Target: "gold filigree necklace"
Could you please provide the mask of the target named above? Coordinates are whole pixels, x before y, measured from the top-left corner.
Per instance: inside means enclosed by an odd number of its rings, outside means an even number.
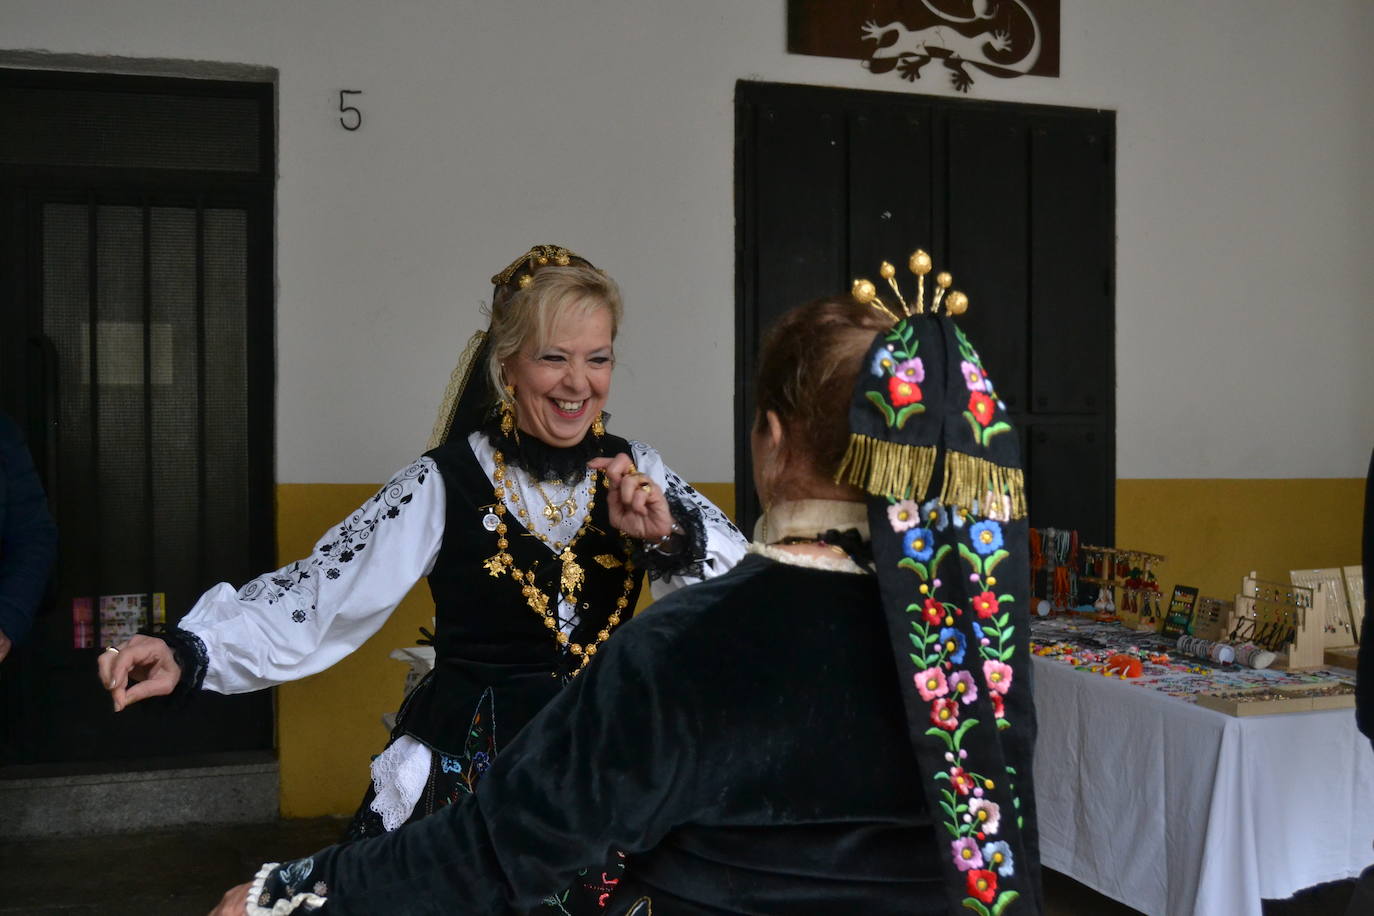
[[[621,596],[617,599],[615,611],[609,616],[605,627],[598,631],[595,641],[585,644],[572,643],[567,634],[561,631],[549,597],[534,584],[536,564],[525,572],[518,568],[508,550],[506,515],[506,482],[507,470],[503,454],[498,449],[494,453],[494,512],[498,519],[496,528],[498,552],[483,563],[490,575],[496,578],[508,573],[521,587],[522,594],[530,608],[543,619],[545,627],[552,631],[558,644],[565,647],[580,660],[579,667],[570,675],[574,677],[586,666],[601,644],[609,638],[611,630],[619,624],[635,582],[635,569],[630,560],[632,549],[629,538],[622,535],[625,551],[623,562],[626,574]],[[558,557],[562,565],[560,581],[562,595],[573,605],[585,579],[584,571],[574,556],[572,548],[590,528],[595,501],[596,483],[594,478],[582,525]],[[548,539],[529,527],[530,534],[548,544]],[[557,606],[556,596],[552,603]]]
[[[559,503],[554,503],[539,483],[531,477],[531,481],[536,491],[546,504],[542,513],[547,520],[556,525],[566,518],[570,519],[576,516],[578,508],[575,498],[575,488],[566,499]],[[590,503],[588,511],[590,514]]]

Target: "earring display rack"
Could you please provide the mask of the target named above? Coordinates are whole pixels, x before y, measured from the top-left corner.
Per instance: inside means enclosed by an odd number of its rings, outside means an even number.
[[[1154,567],[1165,560],[1164,556],[1139,550],[1085,545],[1080,549],[1084,555],[1084,574],[1079,581],[1095,584],[1099,589],[1098,599],[1094,604],[1098,620],[1118,620],[1131,629],[1154,631],[1161,619],[1158,585],[1153,572]],[[1120,591],[1120,603],[1116,598]]]
[[[1323,648],[1342,648],[1357,645],[1356,632],[1350,609],[1345,578],[1341,567],[1317,569],[1290,570],[1290,578],[1293,584],[1313,588],[1314,606],[1322,623]]]
[[[1230,631],[1235,606],[1234,602],[1226,599],[1203,596],[1198,599],[1189,630],[1190,634],[1210,641],[1225,641]]]
[[[1323,667],[1324,661],[1322,623],[1314,608],[1313,589],[1289,583],[1262,580],[1252,571],[1242,581],[1241,591],[1236,595],[1234,609],[1227,627],[1227,641],[1233,643],[1252,642],[1281,655],[1275,667],[1297,670]]]

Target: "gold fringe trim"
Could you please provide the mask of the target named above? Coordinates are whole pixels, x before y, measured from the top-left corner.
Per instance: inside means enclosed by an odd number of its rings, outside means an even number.
[[[991,517],[1007,515],[1012,519],[1024,518],[1027,514],[1023,471],[1018,468],[1003,467],[987,460],[958,452],[948,451],[945,456],[944,479],[940,496],[942,504],[968,507],[978,500],[982,516]],[[986,505],[988,494],[998,497],[1010,497],[1009,513],[1004,512],[1004,507],[992,508]]]
[[[435,448],[446,441],[451,431],[459,401],[474,370],[479,368],[474,365],[477,353],[486,338],[486,331],[479,330],[471,336],[451,374],[426,450]]]
[[[837,483],[846,482],[872,494],[892,498],[908,499],[927,492],[934,469],[937,451],[934,447],[919,447],[879,440],[860,434],[851,434],[849,445],[834,478]]]
[[[848,483],[874,495],[895,499],[908,499],[927,496],[939,451],[934,446],[915,446],[885,441],[854,433],[834,478],[837,483]],[[981,458],[947,450],[944,457],[944,476],[939,496],[941,504],[969,508],[977,501],[985,514],[995,517],[1005,514],[1002,506],[990,513],[984,504],[989,493],[1010,499],[1010,519],[1024,518],[1027,514],[1023,471],[1018,468],[1007,468]]]

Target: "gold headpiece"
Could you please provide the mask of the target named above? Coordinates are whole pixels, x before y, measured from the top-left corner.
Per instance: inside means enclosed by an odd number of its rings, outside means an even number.
[[[540,268],[548,265],[567,266],[575,259],[590,265],[589,261],[560,246],[546,245],[536,245],[500,272],[492,277],[492,284],[496,287],[506,286],[519,274],[517,284],[522,289],[532,282],[534,272]]]
[[[869,305],[884,313],[895,322],[912,315],[925,313],[925,299],[924,278],[933,269],[930,254],[918,248],[910,257],[908,263],[909,270],[917,277],[917,294],[914,311],[903,296],[895,280],[896,268],[888,261],[881,262],[879,273],[888,283],[896,297],[904,314],[900,315],[890,308],[878,297],[875,283],[864,278],[853,280],[852,295],[858,303]],[[930,310],[930,314],[937,314],[943,300],[946,315],[962,315],[968,308],[968,297],[962,292],[950,289],[953,277],[947,272],[940,272],[935,279],[937,288],[934,294]]]

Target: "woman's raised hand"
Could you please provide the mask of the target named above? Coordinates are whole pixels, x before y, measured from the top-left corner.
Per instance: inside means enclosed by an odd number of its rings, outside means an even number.
[[[98,658],[99,675],[103,687],[111,693],[116,713],[129,705],[149,697],[169,695],[180,682],[181,671],[169,646],[162,639],[137,634],[122,645],[103,651]],[[127,686],[130,678],[138,682],[132,686]]]
[[[593,469],[604,471],[608,482],[608,508],[611,524],[624,534],[646,541],[655,542],[673,532],[673,518],[663,492],[648,476],[637,470],[628,455],[621,453],[611,458],[596,458],[587,463]]]

